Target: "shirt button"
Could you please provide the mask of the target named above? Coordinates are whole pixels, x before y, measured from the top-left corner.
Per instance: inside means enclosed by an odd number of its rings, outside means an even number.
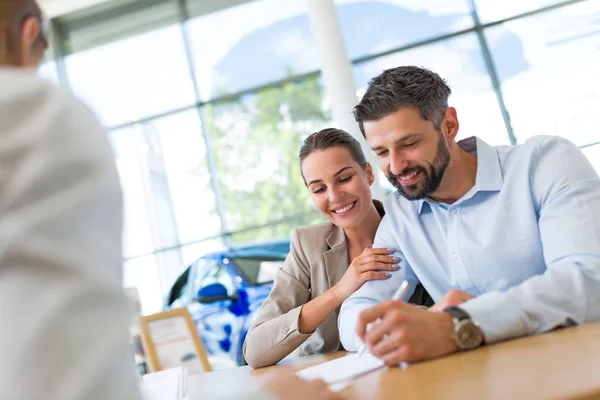
[[[452,209],[451,212],[452,215],[456,215],[457,211],[456,209]]]
[[[452,254],[452,259],[455,260],[459,259],[458,258],[457,254],[455,253]]]

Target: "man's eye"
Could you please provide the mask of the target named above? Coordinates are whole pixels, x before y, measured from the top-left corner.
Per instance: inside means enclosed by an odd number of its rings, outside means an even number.
[[[405,147],[411,147],[417,144],[417,142],[410,142],[412,143],[408,143],[403,146]]]
[[[385,151],[378,152],[375,154],[379,157],[382,157],[386,155],[387,155],[388,151],[387,150],[383,150]]]

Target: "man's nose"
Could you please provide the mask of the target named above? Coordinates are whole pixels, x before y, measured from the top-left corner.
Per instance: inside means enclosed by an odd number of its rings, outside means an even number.
[[[408,161],[402,158],[398,155],[392,155],[390,163],[390,172],[394,175],[398,175],[409,165]]]

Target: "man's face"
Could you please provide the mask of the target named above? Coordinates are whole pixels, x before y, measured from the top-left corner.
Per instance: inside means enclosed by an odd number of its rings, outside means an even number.
[[[441,132],[437,130],[432,122],[425,120],[417,109],[411,107],[401,109],[379,120],[364,122],[364,128],[367,140],[378,157],[381,166],[391,184],[399,190],[404,197],[410,200],[416,200],[431,196],[436,192],[440,185],[450,161],[450,155],[447,142]]]

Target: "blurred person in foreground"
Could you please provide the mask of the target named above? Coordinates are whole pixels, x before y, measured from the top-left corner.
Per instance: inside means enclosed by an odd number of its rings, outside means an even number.
[[[47,42],[42,30],[42,15],[36,3],[30,0],[0,0],[0,356],[0,400],[136,400],[140,397],[128,346],[128,327],[133,311],[121,287],[122,271],[121,235],[122,231],[122,195],[115,164],[104,130],[90,111],[67,93],[37,78],[35,69],[43,58]],[[302,397],[327,400],[340,398],[319,381],[303,382],[288,371],[281,371],[266,379],[262,390],[249,381],[248,398],[296,400]]]
[[[561,326],[600,321],[600,178],[578,147],[562,137],[535,136],[518,145],[494,147],[475,137],[456,142],[459,125],[458,111],[447,104],[451,90],[440,76],[424,68],[404,66],[387,70],[373,80],[355,110],[355,118],[390,181],[398,190],[385,201],[386,214],[377,231],[375,246],[400,249],[403,266],[387,281],[369,281],[343,304],[339,322],[341,339],[346,349],[355,350],[364,342],[373,354],[391,365],[404,361],[419,361],[508,339],[545,332]],[[415,284],[420,282],[437,302],[429,311],[398,301],[387,301],[405,278]]]

